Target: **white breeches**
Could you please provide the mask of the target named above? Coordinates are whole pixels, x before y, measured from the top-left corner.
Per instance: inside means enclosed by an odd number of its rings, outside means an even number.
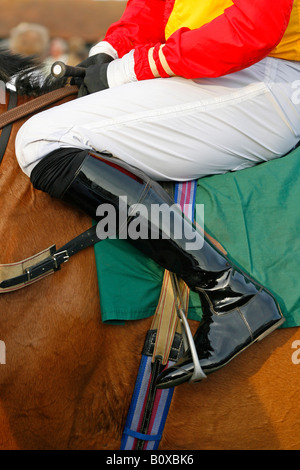
[[[134,166],[139,168],[156,180],[171,180],[180,181],[198,178],[203,176],[242,169],[283,155],[293,148],[300,139],[300,63],[271,58],[267,58],[242,71],[218,78],[190,80],[178,77],[149,80],[131,83],[99,92],[50,109],[32,117],[19,130],[16,140],[16,155],[22,169],[29,176],[35,165],[46,155],[57,148],[70,147],[108,152]]]

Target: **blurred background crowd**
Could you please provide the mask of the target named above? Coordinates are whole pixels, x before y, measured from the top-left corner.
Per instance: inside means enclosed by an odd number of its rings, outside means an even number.
[[[87,57],[91,46],[103,38],[109,25],[119,19],[126,5],[126,0],[20,0],[0,0],[1,15],[0,20],[0,46],[25,56],[34,56],[38,59],[50,64],[57,60],[61,60],[70,65],[76,65]]]
[[[14,53],[20,54],[24,56],[34,56],[38,61],[40,60],[51,63],[57,60],[61,60],[71,65],[76,65],[88,56],[89,46],[82,37],[76,36],[65,39],[61,37],[51,37],[48,29],[40,24],[23,22],[12,28],[7,39],[2,40],[1,46],[4,47]]]

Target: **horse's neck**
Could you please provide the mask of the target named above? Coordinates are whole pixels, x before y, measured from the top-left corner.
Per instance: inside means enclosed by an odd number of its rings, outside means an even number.
[[[9,101],[10,97],[9,91],[8,90],[5,94],[4,100],[0,100],[0,115],[1,115],[7,111]],[[13,125],[11,141],[15,136],[15,135],[23,123],[24,123],[25,119],[21,120],[21,119],[16,121]],[[17,103],[17,107],[33,99],[32,97],[18,95]]]
[[[18,131],[26,119],[13,123],[12,131],[3,160],[0,166],[0,193],[1,207],[0,230],[0,252],[1,256],[0,263],[14,262],[28,257],[54,243],[62,245],[81,232],[89,227],[91,223],[90,218],[83,218],[77,211],[54,199],[42,192],[34,189],[28,177],[23,173],[18,164],[15,153],[15,139]],[[32,99],[21,95],[18,99],[18,105]],[[7,238],[8,230],[11,235],[10,244],[2,242]],[[7,104],[1,104],[0,113],[6,112]]]
[[[5,197],[4,191],[6,193],[8,188],[11,188],[13,181],[17,181],[21,178],[24,184],[28,185],[29,183],[28,178],[24,178],[24,176],[20,169],[16,159],[15,152],[15,140],[17,133],[21,126],[24,122],[24,120],[18,120],[13,124],[10,137],[5,153],[3,160],[0,167],[0,196]],[[7,91],[5,98],[5,103],[0,104],[0,114],[6,113],[9,100],[9,94]],[[28,97],[24,96],[18,96],[18,106],[32,99]]]
[[[15,194],[24,193],[25,190],[30,187],[30,182],[20,169],[15,154],[15,142],[16,136],[20,128],[26,120],[27,118],[16,120],[13,124],[10,137],[3,160],[0,167],[0,197],[3,198],[7,192],[8,188],[16,187],[18,184],[18,188]],[[0,103],[0,116],[7,111],[9,100],[9,93],[7,90],[5,97],[5,103]],[[18,96],[17,106],[24,104],[34,99],[34,98],[26,96],[22,96]],[[21,184],[22,190],[20,187]]]

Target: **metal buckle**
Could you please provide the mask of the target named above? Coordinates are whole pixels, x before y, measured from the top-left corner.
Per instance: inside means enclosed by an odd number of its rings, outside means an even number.
[[[58,264],[57,259],[58,256],[63,255],[64,261],[63,259],[63,263],[64,263],[68,262],[70,257],[67,251],[68,250],[63,250],[63,251],[55,253],[52,257],[53,261],[54,261],[55,269],[58,269],[60,265]]]

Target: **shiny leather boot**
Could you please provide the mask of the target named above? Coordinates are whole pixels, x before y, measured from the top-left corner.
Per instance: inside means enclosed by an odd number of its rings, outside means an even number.
[[[158,378],[156,385],[160,390],[176,386],[188,381],[193,382],[200,381],[208,375],[221,369],[240,353],[252,344],[261,340],[281,325],[285,320],[281,313],[280,308],[270,293],[260,286],[231,268],[231,272],[220,291],[224,293],[223,308],[216,308],[220,294],[215,291],[196,288],[200,296],[203,315],[202,319],[194,337],[194,343],[202,374],[198,380],[194,378],[194,363],[190,347],[175,364],[162,372]],[[230,291],[234,283],[236,287],[236,302],[226,305],[226,292]]]
[[[62,199],[76,205],[94,218],[99,204],[110,203],[115,207],[119,219],[118,233],[124,239],[124,226],[137,218],[134,210],[141,203],[150,214],[153,205],[164,205],[172,215],[172,221],[169,225],[160,220],[140,217],[139,222],[147,236],[135,240],[128,238],[128,240],[163,267],[175,273],[185,281],[189,287],[199,293],[203,311],[203,317],[194,339],[199,362],[205,375],[209,374],[219,369],[250,345],[266,336],[283,323],[284,318],[276,301],[269,292],[233,265],[194,228],[194,245],[192,250],[185,234],[191,232],[192,225],[162,187],[139,170],[113,157],[89,152],[74,176],[73,180],[63,194]],[[157,384],[158,388],[168,388],[190,380],[193,376],[194,368],[190,350],[187,350],[179,361],[160,375]],[[175,232],[181,226],[181,237],[176,237]],[[126,204],[120,204],[120,197],[126,197]]]

